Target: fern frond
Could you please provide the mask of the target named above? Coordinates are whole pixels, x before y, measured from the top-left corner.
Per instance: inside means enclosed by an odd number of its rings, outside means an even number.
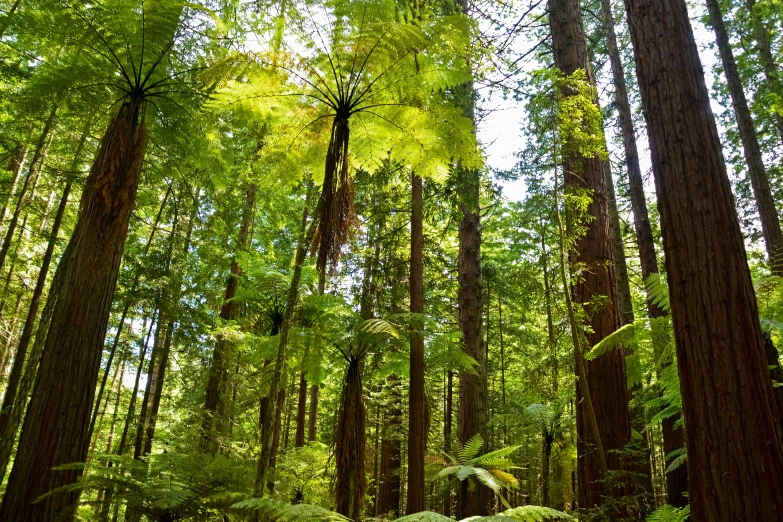
[[[483,439],[480,434],[477,433],[462,446],[458,448],[457,455],[460,463],[466,463],[478,455],[484,443]]]
[[[675,508],[669,505],[664,505],[651,514],[646,519],[647,522],[684,522],[690,517],[690,506],[688,505],[681,509]]]
[[[350,522],[349,518],[319,506],[304,504],[289,504],[282,501],[269,498],[249,498],[236,503],[231,506],[231,510],[257,514],[261,521],[276,522]]]
[[[505,517],[522,522],[554,522],[570,520],[576,520],[576,518],[564,512],[550,508],[541,506],[531,506],[523,506],[509,509],[501,513],[502,517]]]

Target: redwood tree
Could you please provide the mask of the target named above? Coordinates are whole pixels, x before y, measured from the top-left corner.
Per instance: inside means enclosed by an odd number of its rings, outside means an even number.
[[[625,0],[651,149],[665,255],[688,446],[689,499],[694,520],[724,521],[749,520],[779,520],[783,502],[783,449],[764,349],[755,296],[739,224],[701,64],[684,0]]]
[[[644,182],[641,169],[632,112],[625,80],[625,74],[615,32],[614,17],[610,0],[601,0],[605,39],[612,72],[615,102],[618,113],[628,179],[628,186],[642,278],[645,282],[654,274],[659,272],[657,254],[644,189]],[[682,494],[687,492],[687,463],[665,473],[667,498],[669,504],[681,508],[687,504],[687,498]],[[661,422],[664,452],[667,455],[676,450],[683,448],[685,444],[683,430],[675,427],[675,417],[668,417]],[[648,317],[653,321],[665,316],[666,312],[648,296],[646,303]],[[664,347],[658,341],[654,347],[656,360],[660,360]],[[661,361],[662,368],[668,365],[671,361]]]
[[[579,150],[564,144],[565,190],[587,189],[592,197],[586,213],[590,218],[585,234],[575,242],[571,261],[584,267],[572,286],[573,302],[584,306],[588,328],[585,332],[587,344],[593,346],[621,326],[614,272],[612,247],[608,209],[606,179],[601,158],[595,155],[587,157]],[[581,386],[577,386],[577,411],[579,506],[587,508],[601,505],[608,496],[622,496],[627,492],[625,487],[608,488],[600,481],[608,478],[602,476],[600,458],[596,448],[602,445],[608,470],[625,470],[625,465],[615,450],[621,450],[630,440],[631,434],[625,368],[624,349],[618,348],[590,361],[585,361],[587,379],[601,441],[595,441],[582,399]],[[549,0],[549,9],[555,66],[569,76],[580,69],[590,76],[584,29],[578,0]]]
[[[71,240],[72,248],[61,261],[65,268],[34,387],[23,426],[14,463],[0,510],[1,520],[33,520],[72,519],[78,498],[77,492],[55,495],[35,503],[39,496],[55,488],[75,482],[79,474],[76,470],[52,471],[53,466],[85,461],[89,440],[90,412],[94,397],[104,339],[121,258],[135,201],[146,142],[143,97],[130,96],[110,123],[101,143],[82,195],[79,217]]]

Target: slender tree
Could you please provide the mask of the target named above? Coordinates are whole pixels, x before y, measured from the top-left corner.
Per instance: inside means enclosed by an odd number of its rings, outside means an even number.
[[[764,241],[773,275],[783,276],[783,234],[757,135],[729,39],[718,0],[707,0],[707,5],[710,23],[713,29],[727,82],[748,169],[748,173],[758,209]]]

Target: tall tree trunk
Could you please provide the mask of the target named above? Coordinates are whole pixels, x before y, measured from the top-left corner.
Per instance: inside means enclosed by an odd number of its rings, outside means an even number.
[[[564,143],[564,177],[566,190],[586,189],[591,192],[592,200],[586,211],[590,218],[585,235],[575,241],[571,261],[585,267],[579,279],[572,283],[571,291],[574,303],[584,307],[589,328],[584,334],[588,346],[593,346],[621,326],[621,322],[615,275],[605,173],[602,160],[598,157],[586,157]],[[621,347],[584,364],[597,424],[597,430],[605,453],[603,457],[609,470],[625,470],[626,466],[616,451],[622,449],[630,440],[631,435],[625,367],[625,354]],[[549,0],[550,26],[552,34],[555,66],[569,76],[581,68],[591,79],[582,19],[578,0]],[[623,485],[610,488],[599,482],[609,477],[602,476],[600,460],[596,450],[597,443],[589,426],[582,387],[577,386],[577,410],[579,497],[579,507],[589,508],[602,505],[607,497],[623,497],[628,491]],[[594,300],[601,297],[607,301],[594,305]]]
[[[748,169],[748,173],[758,209],[765,244],[773,275],[783,276],[783,234],[763,159],[754,124],[731,47],[720,6],[717,0],[707,0],[710,23],[713,27],[720,56],[727,82]]]
[[[46,121],[29,168],[18,197],[16,207],[7,228],[5,237],[0,248],[0,271],[2,271],[18,221],[19,217],[31,198],[31,194],[38,178],[49,141],[57,110],[56,103],[52,108]]]
[[[213,352],[206,392],[205,404],[204,408],[203,431],[206,452],[214,454],[218,452],[225,442],[223,438],[228,431],[227,421],[230,416],[227,411],[227,398],[230,394],[230,382],[229,361],[233,360],[231,354],[233,348],[230,342],[224,338],[219,338],[216,343]],[[249,233],[255,217],[256,185],[252,184],[247,184],[237,245],[237,249],[240,253],[247,248],[252,240]],[[231,262],[230,273],[227,281],[223,304],[220,313],[220,318],[224,321],[231,321],[235,319],[237,311],[237,304],[234,298],[242,271],[236,258]]]
[[[303,368],[300,375],[298,394],[295,440],[295,447],[300,447],[304,446],[305,438],[306,407],[307,395],[307,382],[306,373]],[[303,367],[304,367],[309,350],[308,349],[302,362]]]
[[[768,91],[774,93],[778,96],[783,97],[783,85],[781,85],[780,70],[779,65],[776,61],[772,51],[771,42],[771,32],[767,26],[762,14],[758,12],[754,12],[754,8],[757,4],[757,0],[744,0],[750,16],[750,22],[759,56],[765,77],[766,86]],[[773,111],[771,115],[773,123],[777,129],[783,145],[783,115],[779,110]]]
[[[446,400],[444,418],[444,452],[450,455],[452,450],[451,447],[452,438],[453,402],[453,380],[454,372],[450,367],[447,371],[446,396]],[[451,517],[452,499],[450,483],[446,483],[444,493],[444,498],[443,515]]]
[[[659,273],[656,249],[644,190],[644,181],[642,176],[631,107],[628,96],[624,70],[617,42],[614,21],[610,0],[602,0],[602,12],[606,42],[612,71],[615,98],[628,173],[629,191],[642,275],[645,282],[654,274]],[[688,490],[687,475],[687,462],[666,475],[666,486],[669,504],[680,508],[687,504],[687,499],[682,495]],[[667,418],[662,423],[662,433],[665,452],[668,453],[684,447],[684,438],[682,429],[674,428],[675,418]],[[649,318],[653,321],[666,315],[664,311],[648,296],[646,302]],[[655,335],[655,358],[659,361],[663,351],[662,340]],[[664,368],[670,362],[663,361]]]
[[[110,350],[99,389],[97,395],[90,425],[90,433],[93,432],[97,416],[97,407],[103,395],[108,377],[125,325],[125,321],[132,304],[135,304],[134,294],[136,293],[142,272],[141,265],[135,269],[134,279],[130,287],[126,300]],[[154,222],[147,241],[141,255],[146,256],[156,233],[162,215],[172,189],[170,185],[166,192]]]
[[[11,413],[18,396],[19,386],[24,370],[35,373],[37,368],[27,356],[27,351],[35,329],[35,324],[41,299],[44,289],[59,230],[65,210],[71,186],[69,181],[65,187],[59,205],[57,215],[52,228],[46,250],[43,257],[21,336],[19,340],[13,365],[7,382],[0,415],[0,439],[4,444],[15,439],[18,428],[18,423],[11,423]]]
[[[308,441],[311,442],[317,440],[317,416],[318,410],[319,388],[318,384],[315,383],[310,386],[310,406],[308,414]]]
[[[426,405],[423,324],[420,318],[411,320],[410,344],[410,364],[408,450],[407,501],[406,513],[411,514],[425,510],[425,495],[426,491],[424,461],[427,442],[427,410]],[[412,200],[410,277],[410,314],[424,314],[423,263],[423,207],[422,180],[420,176],[412,173]]]
[[[462,351],[477,361],[475,372],[460,370],[459,381],[459,406],[458,413],[459,441],[464,444],[477,434],[481,434],[486,442],[486,397],[485,393],[486,371],[486,354],[482,336],[482,322],[483,294],[481,276],[481,238],[479,218],[479,182],[478,173],[459,168],[459,172],[462,189],[462,199],[459,205],[462,218],[459,224],[458,293],[459,322],[462,335]],[[457,517],[462,518],[488,514],[487,507],[489,498],[486,488],[480,486],[476,492],[467,492],[467,482],[463,481],[458,500],[458,508]]]
[[[18,388],[17,399],[14,403],[10,416],[7,435],[0,440],[0,482],[4,478],[11,456],[18,427],[21,423],[27,406],[29,393],[33,386],[37,371],[24,371]],[[29,358],[29,368],[37,368],[39,364],[52,315],[64,275],[64,263],[59,263],[52,280],[47,298]],[[72,247],[69,243],[62,257],[66,257]]]
[[[351,354],[343,386],[335,440],[336,483],[335,490],[336,511],[357,522],[361,520],[366,486],[365,465],[366,443],[366,409],[363,398],[362,369],[361,355]]]
[[[8,164],[7,169],[11,174],[9,193],[0,212],[0,220],[5,221],[7,213],[17,189],[18,183],[26,157],[28,149],[27,145],[23,142],[19,142],[11,153]]]
[[[651,148],[665,254],[688,447],[689,495],[693,520],[727,521],[742,520],[778,520],[783,506],[783,451],[780,426],[772,393],[754,293],[738,219],[700,61],[684,0],[625,0]]]
[[[384,423],[382,431],[380,468],[379,473],[379,495],[377,512],[379,516],[388,515],[398,517],[400,513],[401,485],[400,467],[402,459],[401,445],[402,413],[400,406],[402,402],[402,395],[400,391],[400,378],[395,375],[390,375],[384,385],[386,398],[385,399]]]
[[[69,256],[61,261],[66,267],[63,281],[54,310],[32,395],[22,430],[14,464],[0,510],[0,520],[49,520],[59,517],[71,521],[75,512],[78,492],[53,496],[39,502],[34,501],[41,495],[55,488],[73,483],[79,476],[78,470],[52,471],[53,466],[85,461],[89,440],[90,411],[92,406],[105,333],[131,213],[134,206],[146,141],[145,125],[142,118],[143,101],[133,97],[122,105],[118,114],[110,123],[83,191],[79,216],[71,241],[73,245]]]
[[[293,324],[294,313],[299,295],[299,287],[303,264],[307,253],[308,247],[312,242],[314,236],[317,221],[313,221],[309,227],[307,226],[308,208],[310,201],[310,187],[308,187],[308,193],[302,218],[290,287],[288,294],[279,337],[278,350],[269,393],[269,397],[276,397],[282,380],[285,363],[288,337]],[[276,407],[272,400],[262,401],[262,408],[260,414],[262,430],[261,452],[256,473],[254,491],[254,497],[263,497],[272,446],[273,425],[276,414]],[[313,216],[319,216],[324,199],[321,197]],[[317,404],[317,398],[315,402],[311,401],[311,415],[314,409],[312,405]]]

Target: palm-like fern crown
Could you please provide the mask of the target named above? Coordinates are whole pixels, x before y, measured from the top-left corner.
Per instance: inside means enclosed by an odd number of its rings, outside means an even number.
[[[517,468],[507,457],[522,446],[512,446],[503,448],[480,455],[480,451],[484,444],[483,438],[477,433],[463,445],[457,443],[457,451],[456,456],[448,456],[452,465],[444,468],[437,475],[442,478],[456,477],[460,481],[469,480],[471,485],[475,487],[474,480],[491,489],[498,494],[505,505],[510,508],[507,501],[500,494],[501,488],[517,488],[519,484],[517,478],[507,471]]]
[[[14,19],[19,28],[35,38],[42,61],[22,93],[33,99],[45,99],[54,95],[59,98],[67,94],[71,100],[92,108],[106,106],[128,98],[146,101],[160,110],[164,105],[189,110],[195,107],[202,96],[196,86],[196,73],[204,68],[203,55],[194,51],[197,45],[205,48],[204,35],[211,33],[212,18],[201,16],[205,9],[196,3],[185,3],[172,0],[101,0],[88,2],[81,0],[52,0],[45,9],[23,9]]]
[[[446,91],[471,79],[465,59],[471,26],[468,19],[461,15],[434,17],[424,16],[413,23],[400,23],[396,4],[390,0],[363,0],[322,5],[316,13],[307,8],[299,23],[300,47],[286,47],[270,52],[235,56],[229,79],[211,103],[212,107],[248,107],[260,117],[273,120],[279,140],[270,141],[268,150],[303,151],[315,148],[323,152],[331,129],[329,122],[335,118],[350,119],[352,134],[350,152],[352,166],[373,171],[384,158],[398,161],[425,177],[444,178],[453,161],[460,160],[467,165],[477,167],[481,160],[476,144],[472,122],[447,100]],[[313,172],[322,172],[323,153],[308,159],[322,158],[312,168]]]

